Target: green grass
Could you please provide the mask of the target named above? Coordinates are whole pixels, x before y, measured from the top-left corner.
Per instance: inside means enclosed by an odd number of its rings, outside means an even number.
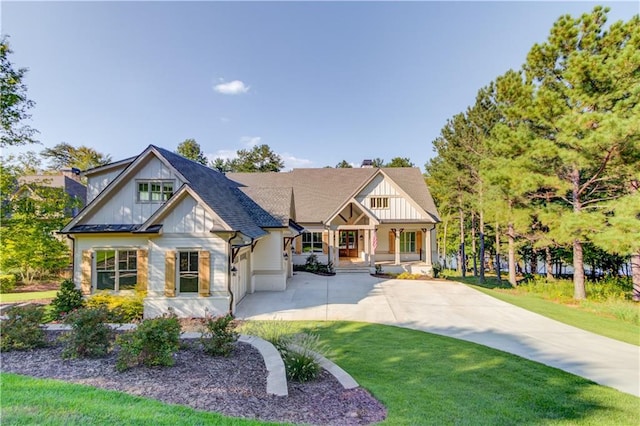
[[[451,277],[450,279],[470,285],[475,289],[496,298],[547,317],[581,329],[628,343],[640,346],[640,325],[637,324],[636,320],[640,306],[636,303],[628,301],[606,301],[602,302],[586,301],[580,305],[574,304],[564,304],[545,299],[542,295],[511,288],[507,283],[498,284],[496,277],[489,277],[484,285],[480,285],[476,277]],[[626,311],[633,311],[626,316],[630,318],[626,320],[614,317],[613,311],[619,314]]]
[[[384,425],[516,425],[637,425],[640,418],[640,399],[613,389],[601,386],[571,374],[480,345],[413,330],[374,324],[347,322],[294,322],[292,326],[299,330],[316,332],[332,349],[331,358],[347,371],[387,407],[389,415]],[[48,380],[40,380],[5,374],[2,378],[2,424],[92,425],[97,424],[265,424],[258,422],[245,422],[127,395]]]
[[[16,425],[165,425],[238,425],[246,426],[276,424],[238,419],[231,419],[218,414],[195,410],[187,407],[162,403],[154,400],[132,396],[123,393],[98,389],[83,385],[69,384],[55,380],[37,379],[12,374],[1,373],[2,401],[1,421],[3,426]]]
[[[50,299],[55,298],[57,291],[53,290],[52,291],[36,292],[12,293],[8,293],[0,294],[0,303],[8,303],[21,302],[33,300],[44,299]]]

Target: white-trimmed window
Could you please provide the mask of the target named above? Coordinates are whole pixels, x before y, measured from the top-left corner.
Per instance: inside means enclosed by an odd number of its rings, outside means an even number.
[[[133,290],[137,282],[137,250],[117,249],[111,250],[96,250],[95,254],[96,264],[96,290],[111,290],[115,291],[126,290]]]
[[[180,251],[178,254],[178,260],[179,264],[178,271],[178,281],[179,279],[178,288],[180,293],[197,293],[199,288],[199,282],[198,280],[199,276],[198,272],[199,262],[198,251]]]
[[[174,189],[174,182],[170,180],[151,180],[147,181],[137,181],[137,201],[141,203],[161,203],[166,201],[173,195]]]
[[[370,205],[372,209],[388,209],[389,207],[389,197],[371,197],[370,200]]]
[[[404,232],[400,234],[400,253],[416,253],[416,232]]]
[[[302,254],[318,253],[322,253],[323,249],[322,232],[302,232]]]

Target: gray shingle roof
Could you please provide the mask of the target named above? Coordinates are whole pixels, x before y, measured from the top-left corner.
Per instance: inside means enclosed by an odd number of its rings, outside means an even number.
[[[18,181],[20,185],[26,185],[33,184],[48,187],[57,188],[61,188],[69,195],[81,201],[83,207],[86,203],[86,194],[87,190],[85,185],[66,176],[62,175],[27,175],[19,178]]]
[[[297,169],[284,173],[228,173],[227,177],[236,182],[242,187],[255,188],[293,188],[296,221],[300,223],[319,223],[325,220],[339,208],[379,171],[375,168],[318,168],[314,169]],[[439,216],[429,190],[419,169],[415,168],[384,168],[380,169],[385,173],[409,196],[438,222]],[[248,193],[247,188],[242,189]]]
[[[280,221],[281,226],[289,226],[289,220],[295,220],[295,214],[293,198],[293,188],[287,187],[282,188],[266,187],[239,187],[243,192],[257,203],[273,217]]]
[[[197,163],[165,149],[153,146],[166,160],[188,180],[188,184],[212,210],[216,212],[232,229],[237,230],[251,238],[255,238],[268,234],[261,228],[283,226],[280,221],[271,215],[245,194],[232,182],[221,173],[215,170]]]

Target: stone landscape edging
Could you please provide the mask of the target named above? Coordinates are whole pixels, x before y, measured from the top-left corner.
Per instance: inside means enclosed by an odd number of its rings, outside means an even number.
[[[246,335],[240,335],[238,341],[249,344],[259,351],[264,360],[267,371],[267,393],[278,396],[288,396],[288,391],[285,366],[281,356],[273,344],[256,336]],[[334,376],[345,389],[352,389],[360,386],[348,373],[331,361],[317,353],[312,352],[321,367]],[[52,331],[70,331],[72,327],[66,324],[46,324],[42,326],[47,330]],[[136,324],[109,324],[110,327],[116,331],[129,331],[136,328]],[[201,337],[202,333],[198,332],[182,332],[180,338],[184,339],[196,339]]]

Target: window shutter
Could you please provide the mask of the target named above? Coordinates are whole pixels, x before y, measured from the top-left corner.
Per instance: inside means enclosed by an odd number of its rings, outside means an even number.
[[[389,253],[395,253],[395,234],[391,231],[389,231]]]
[[[322,236],[322,249],[324,254],[327,254],[328,252],[328,245],[329,247],[328,240],[329,238],[328,231],[323,231]]]
[[[198,279],[199,295],[205,297],[210,296],[210,253],[207,251],[199,251],[198,258]]]
[[[176,279],[176,251],[167,251],[165,254],[165,293],[164,291],[166,297],[175,297],[176,293],[176,287],[175,283]]]
[[[81,271],[81,290],[84,295],[88,295],[91,293],[92,277],[92,252],[89,250],[82,250]]]
[[[417,231],[416,234],[416,249],[417,253],[421,253],[422,247],[422,233],[421,231]]]
[[[299,236],[294,239],[295,243],[295,253],[297,254],[301,254],[302,252],[302,235]]]
[[[137,282],[136,289],[139,291],[147,291],[148,285],[148,250],[137,250]]]

